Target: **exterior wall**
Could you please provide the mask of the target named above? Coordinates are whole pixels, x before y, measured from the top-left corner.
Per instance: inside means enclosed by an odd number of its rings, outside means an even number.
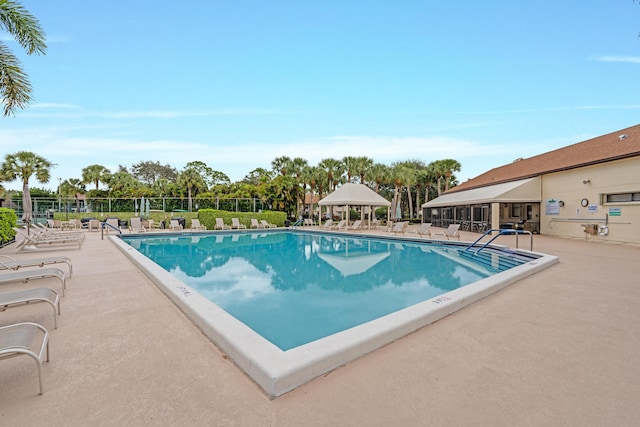
[[[640,201],[620,203],[605,203],[604,194],[640,192],[640,157],[636,157],[542,176],[542,202],[540,208],[540,234],[574,238],[584,238],[588,240],[640,244]],[[608,235],[585,233],[582,224],[595,224],[608,227]],[[556,215],[548,211],[550,200],[555,200],[560,206]],[[581,204],[582,199],[588,199],[588,206],[584,208]]]

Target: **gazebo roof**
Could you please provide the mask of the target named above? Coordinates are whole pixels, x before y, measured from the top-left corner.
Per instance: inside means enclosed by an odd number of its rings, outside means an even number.
[[[365,185],[352,183],[346,183],[327,196],[320,200],[319,205],[325,206],[340,205],[380,206],[391,206],[390,202],[375,192]]]

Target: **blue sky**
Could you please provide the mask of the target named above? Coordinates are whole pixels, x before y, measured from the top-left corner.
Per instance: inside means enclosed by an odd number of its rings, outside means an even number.
[[[46,56],[26,57],[16,43],[0,36],[20,56],[33,84],[35,103],[10,118],[0,118],[0,155],[27,149],[57,164],[48,185],[32,182],[31,186],[55,188],[59,179],[80,178],[82,167],[98,163],[111,169],[149,160],[183,169],[188,161],[199,160],[237,181],[257,167],[269,168],[275,156],[304,157],[313,166],[325,157],[367,156],[382,164],[416,158],[428,162],[451,157],[461,162],[460,182],[507,163],[638,124],[640,109],[640,4],[631,0],[567,0],[463,2],[423,1],[184,1],[144,0],[99,2],[80,0],[53,2],[23,0],[23,5],[38,18],[47,35],[49,48]],[[4,186],[19,189],[16,182]]]

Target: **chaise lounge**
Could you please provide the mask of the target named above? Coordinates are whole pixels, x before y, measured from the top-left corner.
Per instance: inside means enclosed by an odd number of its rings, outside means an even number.
[[[56,277],[61,281],[62,287],[62,295],[64,296],[66,285],[66,277],[63,271],[54,267],[50,267],[48,268],[42,268],[35,270],[26,270],[7,272],[0,273],[0,284],[3,284],[15,282],[27,282],[30,280],[43,278]]]
[[[0,328],[0,360],[8,359],[14,357],[22,355],[26,355],[34,359],[37,366],[39,382],[39,395],[43,394],[42,366],[43,360],[49,362],[48,331],[42,326],[38,324],[29,322],[8,325]],[[32,349],[36,335],[40,331],[43,335],[39,349],[36,348]],[[46,352],[46,359],[42,359]]]
[[[63,256],[55,256],[39,258],[16,260],[6,255],[0,255],[0,270],[19,270],[20,268],[35,267],[42,267],[45,265],[49,265],[61,263],[67,263],[69,270],[69,277],[71,277],[73,272],[71,259]]]
[[[460,240],[460,235],[458,231],[459,227],[460,229],[460,224],[452,224],[447,227],[449,228],[433,234],[433,236],[443,236],[447,238],[447,240],[449,240],[453,238]]]
[[[8,292],[0,293],[0,311],[13,307],[31,303],[46,302],[53,307],[54,321],[54,328],[57,328],[56,310],[58,315],[60,314],[59,295],[55,290],[45,287],[41,288],[34,288]]]
[[[13,229],[24,238],[17,245],[17,254],[28,247],[41,247],[45,246],[50,247],[56,246],[54,247],[73,245],[78,245],[78,249],[81,248],[84,239],[72,236],[65,237],[59,236],[54,237],[40,236],[32,236],[23,232],[16,228]]]

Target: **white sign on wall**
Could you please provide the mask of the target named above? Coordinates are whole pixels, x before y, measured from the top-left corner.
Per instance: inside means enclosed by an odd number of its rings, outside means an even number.
[[[559,201],[558,201],[554,199],[550,199],[546,201],[545,208],[545,214],[548,215],[559,215],[560,211],[560,206]]]

